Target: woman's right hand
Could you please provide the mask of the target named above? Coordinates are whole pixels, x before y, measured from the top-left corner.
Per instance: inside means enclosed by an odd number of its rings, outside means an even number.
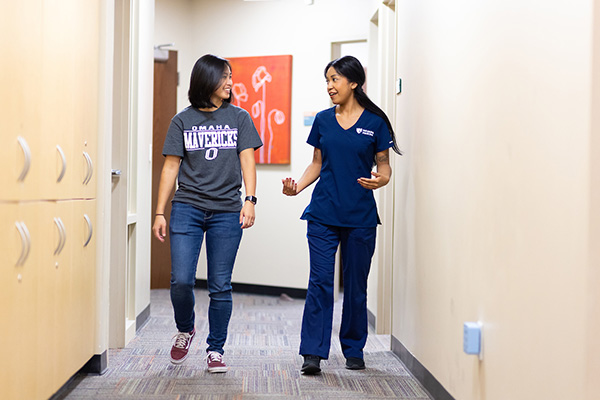
[[[155,218],[154,224],[152,230],[154,234],[154,235],[159,241],[164,242],[165,240],[166,235],[167,227],[166,219],[164,215],[156,215]]]
[[[285,195],[290,196],[294,196],[298,194],[297,185],[297,183],[291,178],[284,178],[286,179],[282,179],[283,187],[282,193]]]

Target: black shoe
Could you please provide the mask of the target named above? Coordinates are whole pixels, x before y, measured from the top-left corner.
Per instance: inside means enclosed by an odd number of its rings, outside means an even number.
[[[363,359],[354,357],[348,357],[346,360],[346,368],[352,370],[361,370],[365,369],[365,364]]]
[[[313,375],[321,372],[320,363],[321,357],[314,355],[304,355],[304,362],[301,368],[301,372],[306,375]]]

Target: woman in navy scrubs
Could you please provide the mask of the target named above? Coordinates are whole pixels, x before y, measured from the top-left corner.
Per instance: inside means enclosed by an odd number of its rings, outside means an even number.
[[[335,256],[339,244],[341,248],[344,290],[340,342],[348,369],[364,369],[363,349],[367,339],[368,327],[366,302],[367,280],[375,247],[376,227],[380,223],[372,190],[382,187],[389,182],[392,172],[389,163],[389,147],[401,154],[396,144],[392,126],[384,112],[372,102],[362,90],[365,79],[364,69],[359,61],[350,55],[329,62],[325,69],[327,90],[334,106],[317,114],[307,141],[314,149],[313,159],[298,182],[288,177],[282,180],[284,195],[294,196],[320,178],[313,192],[311,200],[300,219],[307,220],[307,234],[310,256],[310,276],[302,323],[300,353],[305,358],[301,370],[305,374],[320,373],[320,360],[329,357],[332,327]],[[376,164],[376,172],[371,170]]]

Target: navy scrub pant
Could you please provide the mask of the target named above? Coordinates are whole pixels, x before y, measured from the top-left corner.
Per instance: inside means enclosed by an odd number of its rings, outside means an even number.
[[[332,328],[334,275],[335,269],[335,254],[340,244],[343,269],[343,306],[340,333],[340,343],[345,357],[363,358],[363,349],[367,340],[368,324],[366,301],[367,279],[375,246],[376,228],[348,228],[325,225],[312,221],[308,221],[307,235],[310,255],[310,277],[302,321],[300,355],[316,355],[326,360],[329,355]]]

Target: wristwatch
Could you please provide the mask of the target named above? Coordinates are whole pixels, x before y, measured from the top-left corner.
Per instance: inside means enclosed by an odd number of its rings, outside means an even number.
[[[246,196],[245,199],[245,201],[249,201],[253,203],[255,206],[257,202],[257,197],[253,196]]]

